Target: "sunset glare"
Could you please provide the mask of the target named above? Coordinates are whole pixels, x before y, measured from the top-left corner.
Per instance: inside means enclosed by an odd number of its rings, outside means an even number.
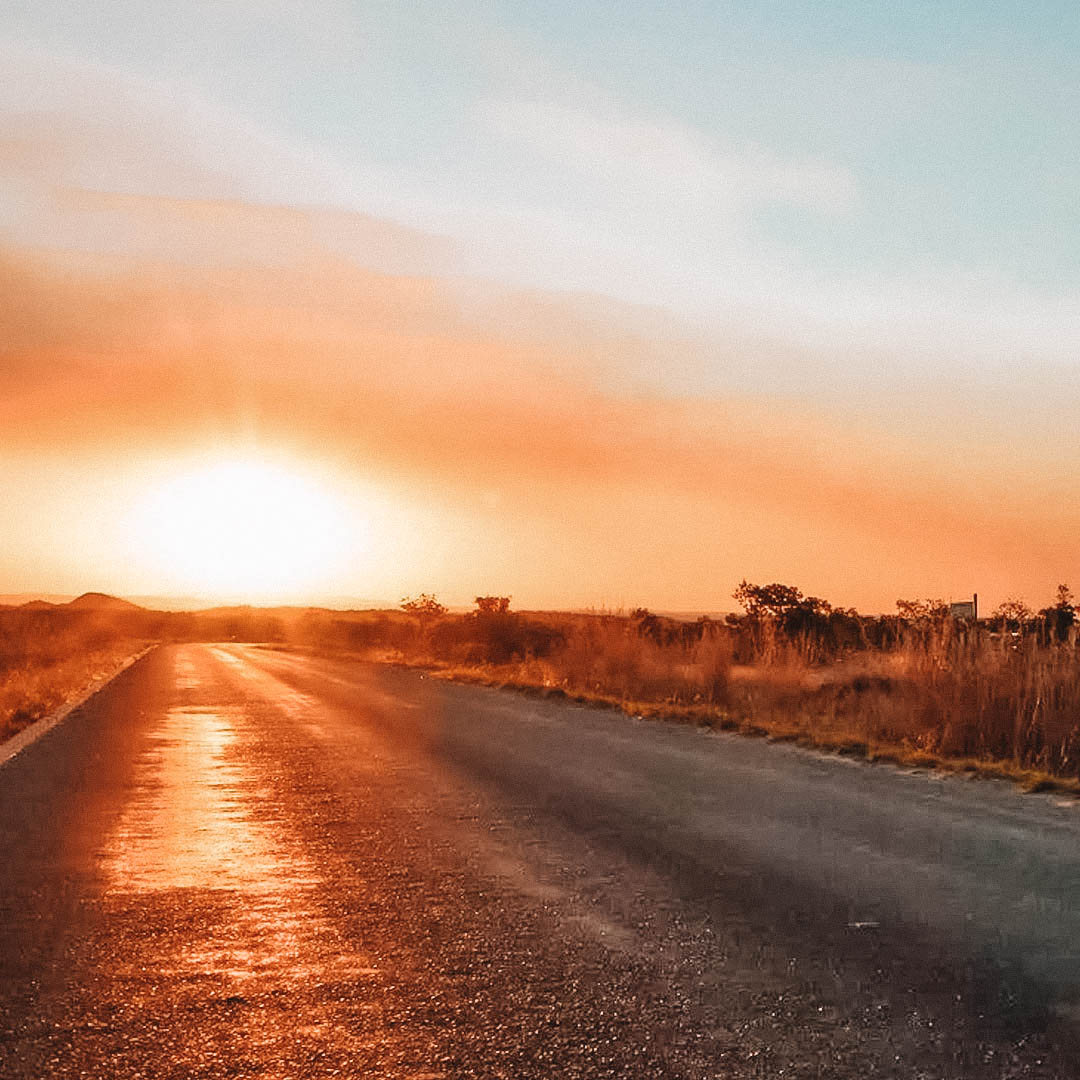
[[[268,602],[296,599],[326,586],[342,572],[342,562],[349,548],[354,559],[366,543],[356,526],[348,533],[343,509],[329,492],[303,473],[261,461],[237,459],[204,464],[166,479],[146,496],[135,513],[136,544],[161,580],[179,592],[204,598]]]

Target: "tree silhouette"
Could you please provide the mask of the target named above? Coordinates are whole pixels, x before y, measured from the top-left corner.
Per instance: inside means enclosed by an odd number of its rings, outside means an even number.
[[[1034,612],[1019,598],[1007,598],[1000,603],[991,615],[993,619],[999,621],[1002,630],[1022,630],[1025,624],[1032,619]]]
[[[949,612],[949,606],[941,599],[916,599],[910,600],[898,599],[896,603],[897,611],[900,618],[915,622],[940,619],[944,618]]]
[[[422,593],[415,597],[403,597],[400,605],[402,612],[419,618],[422,623],[446,614],[448,609],[438,601],[434,594]]]
[[[796,612],[809,615],[827,615],[831,610],[831,605],[826,601],[816,597],[806,596],[797,587],[776,583],[764,585],[754,585],[743,579],[733,594],[733,598],[737,600],[749,616],[758,617],[768,615],[782,619]]]
[[[475,596],[476,610],[475,614],[479,617],[505,615],[509,613],[510,602],[511,598],[507,596],[490,596]]]
[[[1069,636],[1071,630],[1076,622],[1077,614],[1073,595],[1068,585],[1060,583],[1057,588],[1054,606],[1042,609],[1039,613],[1045,621],[1049,636],[1058,641],[1065,641]]]

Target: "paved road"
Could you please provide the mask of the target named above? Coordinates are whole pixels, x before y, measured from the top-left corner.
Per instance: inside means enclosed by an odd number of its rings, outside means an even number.
[[[480,688],[446,684],[417,673],[235,645],[160,647],[58,727],[0,768],[0,1078],[347,1077],[976,1077],[1080,1076],[1072,1016],[1080,983],[1080,814],[1075,807],[992,784],[937,779]]]

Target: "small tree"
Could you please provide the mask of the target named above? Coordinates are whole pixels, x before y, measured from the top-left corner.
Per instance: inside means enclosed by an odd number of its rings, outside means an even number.
[[[487,617],[505,615],[509,613],[511,597],[505,596],[479,596],[475,598],[476,610],[474,614],[478,617]]]
[[[1031,620],[1033,613],[1029,607],[1020,598],[1007,598],[1000,603],[991,615],[992,619],[997,622],[1001,630],[1016,631],[1022,630],[1025,624]]]
[[[1077,615],[1073,595],[1068,585],[1060,583],[1057,588],[1055,604],[1051,607],[1042,609],[1039,613],[1045,621],[1048,635],[1058,641],[1065,641],[1069,636],[1071,630],[1076,622]]]
[[[419,619],[421,623],[425,624],[433,619],[446,614],[448,609],[438,601],[434,594],[422,593],[415,597],[403,597],[400,606],[402,611]]]
[[[832,609],[828,602],[818,597],[806,596],[796,587],[779,583],[756,585],[743,579],[733,594],[746,613],[744,622],[748,625],[755,654],[760,658],[769,659],[775,655],[777,643],[777,634],[781,633],[790,641],[801,641],[808,654],[817,652],[825,638]]]
[[[485,662],[500,664],[509,662],[514,656],[523,655],[528,651],[528,635],[524,632],[526,625],[520,616],[510,612],[510,597],[489,595],[475,597],[476,610],[473,614],[477,645],[480,650],[479,658]]]
[[[922,622],[942,619],[949,613],[948,605],[942,599],[917,599],[909,600],[897,599],[896,605],[899,618],[914,622]]]
[[[804,603],[806,599],[799,588],[778,583],[763,585],[752,584],[743,579],[732,595],[743,608],[747,615],[753,617],[770,616],[781,618]]]

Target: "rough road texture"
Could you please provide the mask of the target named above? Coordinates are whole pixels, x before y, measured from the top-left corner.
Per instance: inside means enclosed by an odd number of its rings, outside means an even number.
[[[1070,1013],[1080,979],[1076,902],[1080,897],[1080,817],[1075,809],[999,787],[856,766],[784,748],[427,679],[419,673],[229,645],[161,647],[44,738],[0,768],[0,1077],[696,1077],[1067,1077],[1079,1074]]]

